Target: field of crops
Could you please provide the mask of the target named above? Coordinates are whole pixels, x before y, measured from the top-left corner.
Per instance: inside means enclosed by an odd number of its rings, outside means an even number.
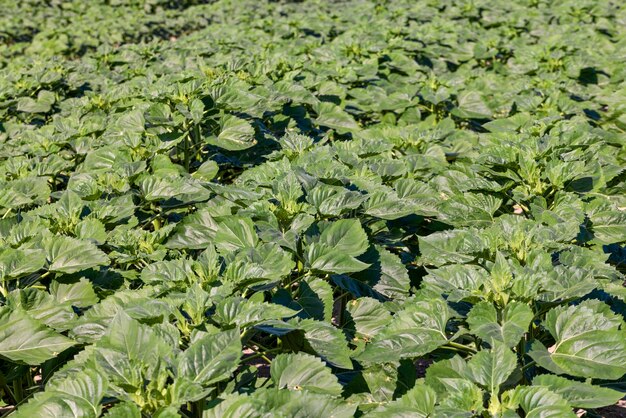
[[[626,384],[626,4],[617,0],[213,0],[0,0],[0,412],[15,418],[118,418],[533,417],[619,417]]]

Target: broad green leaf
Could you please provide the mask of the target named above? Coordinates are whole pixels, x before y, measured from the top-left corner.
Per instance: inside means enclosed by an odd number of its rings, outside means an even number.
[[[116,124],[122,133],[141,133],[145,131],[145,121],[144,116],[142,111],[138,110],[134,110],[124,114],[118,119]]]
[[[617,315],[611,312],[606,304],[597,301],[589,300],[578,305],[567,307],[557,307],[548,312],[546,316],[545,325],[556,340],[555,345],[549,349],[542,345],[539,341],[535,341],[529,354],[539,365],[558,374],[566,373],[575,376],[608,379],[617,379],[626,374],[626,331],[624,327],[624,321]]]
[[[347,310],[350,320],[353,321],[357,336],[369,340],[375,337],[391,322],[392,318],[388,310],[378,301],[372,298],[367,297],[363,297],[358,299],[348,302],[347,306]]]
[[[109,418],[141,418],[141,411],[139,407],[135,403],[129,402],[123,402],[115,405],[108,409],[104,416],[104,417]]]
[[[258,236],[255,230],[254,224],[250,218],[236,218],[234,217],[226,219],[218,224],[217,230],[215,234],[215,243],[218,249],[223,252],[231,252],[247,248],[251,248],[255,247],[258,241]]]
[[[87,368],[78,372],[75,372],[61,380],[57,380],[51,383],[46,386],[46,391],[54,391],[75,396],[88,401],[97,417],[101,408],[100,403],[106,392],[108,384],[107,378],[103,373],[91,368]]]
[[[101,245],[107,240],[107,235],[104,224],[98,219],[89,218],[83,220],[77,224],[75,232],[76,233],[76,237],[82,240],[87,240],[97,245]]]
[[[486,283],[489,279],[488,272],[483,268],[469,264],[450,264],[434,269],[427,269],[428,275],[424,277],[422,287],[440,294],[448,295],[448,299],[452,302],[458,302],[464,299],[483,295]]]
[[[331,273],[342,274],[361,271],[369,267],[369,264],[363,262],[350,255],[344,254],[337,251],[331,247],[320,243],[312,243],[307,249],[306,258],[311,269],[322,272]]]
[[[396,299],[401,300],[407,297],[409,293],[410,284],[410,280],[407,269],[398,256],[377,245],[373,245],[365,254],[359,258],[370,265],[367,269],[353,274],[353,277],[364,282],[368,285],[375,291],[390,299]]]
[[[22,362],[31,365],[38,365],[49,359],[54,357],[66,349],[76,344],[76,342],[58,333],[35,320],[30,318],[26,312],[21,310],[11,310],[6,307],[0,310],[0,355],[15,362]]]
[[[431,300],[405,304],[406,308],[396,313],[385,329],[380,332],[372,342],[366,345],[365,350],[355,358],[360,361],[375,362],[391,361],[406,358],[415,358],[426,354],[434,350],[448,341],[445,330],[450,314],[447,304],[442,300]]]
[[[193,177],[205,181],[209,181],[215,178],[219,171],[219,166],[215,161],[211,160],[207,160],[193,173]]]
[[[40,90],[38,94],[36,99],[28,97],[23,97],[18,100],[17,105],[17,110],[22,112],[29,113],[48,113],[51,109],[56,100],[56,96],[53,92],[46,90]]]
[[[596,408],[616,404],[624,395],[623,393],[615,390],[582,382],[575,381],[554,375],[544,374],[535,377],[533,380],[533,386],[544,386],[567,400],[570,405],[577,408]]]
[[[75,395],[53,391],[48,391],[37,393],[28,403],[20,407],[11,417],[24,418],[38,417],[43,418],[56,418],[60,417],[75,418],[95,418],[99,417],[100,411],[100,406],[94,406],[87,400]]]
[[[484,394],[482,390],[475,384],[468,380],[463,378],[443,378],[439,380],[445,388],[444,394],[440,403],[435,409],[435,416],[471,416],[480,414],[483,410]]]
[[[0,280],[4,280],[13,278],[17,278],[37,271],[44,267],[46,260],[44,252],[40,250],[24,250],[9,248],[0,251]]]
[[[378,417],[382,418],[391,416],[399,418],[425,418],[430,416],[434,413],[437,396],[433,389],[426,385],[418,384],[400,398],[390,402],[386,405],[366,414],[365,417],[370,418]]]
[[[326,394],[315,393],[305,390],[283,390],[275,388],[268,389],[262,388],[249,395],[231,395],[215,407],[204,411],[203,418],[254,418],[265,415],[274,417],[291,418],[326,417],[341,418],[353,418],[357,405],[350,405],[334,396]]]
[[[237,325],[241,327],[252,326],[264,321],[273,320],[280,320],[294,316],[298,312],[288,307],[273,303],[258,302],[251,300],[233,297],[231,298],[226,298],[216,304],[215,311],[213,315],[215,321],[227,326],[232,325]]]
[[[526,414],[525,416],[529,418],[559,417],[568,418],[572,418],[576,417],[571,407],[564,398],[545,387],[541,386],[518,386],[512,393],[510,402],[521,407]]]
[[[259,284],[269,281],[277,281],[290,274],[295,265],[293,260],[291,254],[285,251],[279,246],[273,243],[264,243],[252,248],[248,248],[238,253],[233,262],[227,268],[236,268],[235,277],[231,277],[235,281],[240,282],[246,279],[265,279],[265,281],[258,280]],[[230,278],[228,270],[224,272],[224,278]]]
[[[102,265],[108,265],[110,261],[107,255],[90,242],[76,239],[64,236],[50,236],[44,240],[43,245],[48,263],[48,270],[61,273],[72,273]]]
[[[325,281],[318,278],[309,278],[301,281],[298,285],[298,289],[292,300],[290,293],[280,288],[276,293],[273,299],[275,303],[279,303],[289,307],[299,312],[299,316],[303,318],[312,318],[321,321],[330,322],[332,318],[333,300],[333,288]]]
[[[446,395],[446,386],[442,383],[441,379],[460,379],[465,378],[468,374],[467,362],[460,355],[456,355],[452,357],[453,358],[440,360],[430,365],[426,371],[425,383],[436,391],[438,395]]]
[[[8,294],[6,301],[6,305],[14,310],[21,310],[28,313],[29,317],[46,325],[58,331],[65,331],[72,321],[77,316],[69,303],[61,303],[53,296],[44,291],[32,287],[24,289],[18,289]]]
[[[479,92],[475,91],[465,91],[457,97],[458,106],[456,115],[465,118],[473,118],[482,119],[491,118],[493,113],[484,101]]]
[[[319,358],[303,353],[296,354],[280,354],[272,361],[271,370],[271,374],[272,380],[277,388],[286,388],[290,390],[305,390],[317,393],[324,393],[332,395],[340,395],[342,391],[342,387],[331,371]]]
[[[218,225],[210,214],[205,211],[199,211],[188,216],[181,222],[177,224],[172,235],[166,243],[167,248],[182,249],[202,249],[210,247],[214,241]]]
[[[354,131],[359,130],[360,128],[351,115],[345,112],[342,108],[331,103],[323,102],[316,107],[316,110],[318,117],[314,120],[318,125],[335,129],[341,132]]]
[[[359,221],[355,219],[344,219],[332,223],[322,231],[319,242],[325,244],[334,251],[341,254],[355,257],[364,253],[369,246],[368,238]]]
[[[258,142],[255,139],[255,130],[249,122],[236,116],[230,115],[224,115],[221,124],[221,129],[219,135],[215,138],[207,137],[207,141],[212,144],[230,151],[237,151],[244,150],[253,146]]]
[[[517,357],[504,343],[494,342],[493,348],[489,351],[481,350],[470,359],[468,363],[468,371],[473,381],[488,389],[490,393],[497,394],[501,384],[505,382],[517,366]]]
[[[466,230],[454,230],[450,231],[440,232],[419,238],[419,246],[421,255],[420,259],[424,264],[437,266],[449,263],[466,263],[475,259],[474,254],[483,251],[485,245],[479,234]]]
[[[238,365],[242,350],[241,342],[238,329],[234,329],[216,334],[208,335],[196,341],[180,356],[177,364],[177,368],[179,376],[186,377],[194,381],[206,386],[227,378],[234,372]]]
[[[158,361],[159,358],[163,359],[171,354],[171,347],[150,327],[132,318],[122,310],[119,310],[111,322],[106,337],[101,342],[101,346],[121,353],[132,362],[138,360],[148,364]]]
[[[398,384],[398,375],[399,363],[395,362],[390,362],[386,363],[373,364],[366,367],[361,371],[361,375],[366,384],[367,390],[367,399],[370,399],[375,402],[391,402]]]
[[[328,323],[309,319],[300,322],[297,326],[305,332],[305,339],[320,357],[334,366],[345,369],[352,369],[353,367],[350,358],[350,350],[348,347],[346,338],[341,330]]]
[[[78,282],[70,283],[63,283],[56,281],[52,281],[50,285],[50,292],[59,304],[69,303],[73,306],[84,308],[88,307],[98,302],[98,298],[94,292],[92,284],[84,278],[81,278]]]
[[[525,304],[515,301],[509,303],[502,312],[500,322],[498,319],[498,313],[494,305],[489,302],[481,302],[475,305],[468,314],[467,321],[470,326],[470,331],[487,342],[493,339],[496,341],[502,342],[509,347],[514,347],[528,330],[528,328],[533,317],[533,311]]]

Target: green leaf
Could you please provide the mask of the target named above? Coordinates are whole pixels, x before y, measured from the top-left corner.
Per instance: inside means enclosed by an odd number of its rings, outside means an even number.
[[[30,365],[38,365],[51,358],[55,357],[61,352],[76,344],[74,341],[56,332],[37,321],[29,317],[27,313],[21,310],[12,310],[6,307],[0,310],[0,355],[15,362],[23,362]]]
[[[273,303],[257,302],[250,300],[237,297],[226,298],[219,302],[215,307],[214,320],[223,325],[237,325],[241,327],[252,326],[264,321],[273,320],[278,320],[294,316],[297,312],[288,307]]]
[[[368,418],[383,418],[387,417],[408,418],[425,418],[430,417],[434,413],[437,396],[433,389],[428,386],[422,384],[418,384],[411,389],[399,399],[392,401],[385,405],[371,412],[363,415]]]
[[[340,253],[329,247],[322,244],[314,243],[309,246],[306,254],[306,258],[311,269],[322,272],[331,273],[342,274],[361,271],[369,267],[369,264],[363,262],[349,255]]]
[[[464,118],[475,118],[480,119],[491,118],[493,113],[482,98],[480,93],[476,91],[465,91],[457,96],[458,107],[454,113],[456,116]]]
[[[52,106],[56,102],[56,97],[54,93],[50,91],[45,90],[41,90],[38,94],[36,100],[29,97],[23,97],[18,100],[17,105],[17,110],[22,112],[29,113],[46,113],[50,111]]]
[[[215,178],[219,171],[219,166],[215,161],[211,160],[206,160],[192,175],[193,177],[205,181],[209,181]]]
[[[102,265],[108,265],[110,261],[107,255],[90,242],[63,236],[49,236],[43,241],[43,245],[48,263],[48,270],[61,273],[72,273]]]
[[[440,360],[430,365],[426,371],[425,382],[429,386],[433,388],[439,395],[446,395],[446,386],[442,383],[442,379],[460,379],[465,378],[468,374],[467,362],[459,355],[456,355],[452,357],[453,358]]]
[[[100,408],[94,408],[88,401],[77,396],[50,391],[50,392],[37,393],[26,405],[21,406],[18,410],[12,417],[21,418],[29,418],[33,417],[44,418],[55,418],[59,417],[76,418],[98,418]]]
[[[435,416],[443,416],[447,417],[454,416],[471,416],[480,415],[483,409],[484,393],[477,385],[466,379],[460,378],[443,378],[439,380],[445,388],[444,394],[439,406],[435,408]]]
[[[517,357],[504,343],[494,342],[492,349],[488,351],[484,350],[480,351],[471,358],[468,363],[468,371],[473,381],[488,389],[491,394],[497,394],[501,384],[505,382],[517,366]]]
[[[207,386],[219,381],[229,378],[238,366],[242,351],[241,342],[238,329],[235,329],[214,334],[207,335],[196,341],[191,344],[188,349],[183,352],[178,361],[177,368],[179,376],[186,377],[203,385]]]
[[[380,302],[375,299],[367,297],[364,297],[351,301],[347,305],[347,310],[356,330],[356,336],[370,340],[375,337],[391,322],[392,318],[390,313]]]
[[[333,298],[333,288],[325,281],[318,278],[309,278],[301,281],[298,285],[298,290],[293,300],[288,292],[283,289],[277,291],[274,297],[274,302],[282,304],[300,312],[299,316],[303,318],[311,318],[322,321],[330,322],[332,318]]]
[[[286,418],[300,418],[319,417],[350,418],[354,416],[356,405],[351,405],[334,396],[303,390],[299,391],[293,390],[283,390],[276,388],[267,389],[261,388],[248,395],[230,395],[222,402],[210,409],[205,409],[203,418],[255,418],[261,416],[268,416]]]
[[[236,268],[234,281],[240,282],[245,279],[265,279],[265,281],[277,281],[290,274],[295,265],[291,255],[276,244],[272,243],[265,243],[253,248],[247,248],[237,254],[234,261],[227,268]],[[229,278],[229,271],[225,271],[224,276]]]
[[[529,354],[539,365],[557,374],[565,373],[586,378],[617,379],[626,374],[626,331],[624,327],[624,322],[618,315],[611,313],[607,305],[601,302],[589,300],[575,306],[553,308],[546,316],[545,325],[556,340],[555,344],[549,350],[538,341],[535,341]]]
[[[376,402],[389,402],[393,400],[393,396],[399,383],[398,380],[399,363],[395,362],[388,362],[368,365],[361,371],[361,375],[366,384],[367,392],[367,399]]]
[[[257,141],[255,139],[255,130],[249,122],[236,116],[226,114],[222,119],[220,134],[216,137],[210,137],[206,139],[211,144],[230,151],[238,151],[246,149],[256,145]]]
[[[359,259],[370,264],[370,267],[362,271],[354,273],[353,277],[365,283],[375,291],[390,299],[404,300],[408,295],[410,286],[410,280],[407,269],[398,256],[378,245],[374,245]]]
[[[474,253],[480,253],[484,248],[484,244],[479,234],[473,233],[473,231],[461,230],[454,230],[450,231],[440,232],[419,238],[419,247],[421,255],[420,260],[427,265],[440,265],[448,263],[466,263],[475,260]]]
[[[510,402],[521,407],[526,413],[525,418],[534,418],[555,417],[572,418],[576,417],[571,407],[564,398],[545,387],[539,386],[518,386],[512,393]]]
[[[388,326],[374,338],[371,343],[367,344],[364,351],[356,357],[357,360],[371,363],[376,362],[392,361],[405,358],[415,358],[431,352],[448,341],[445,330],[450,314],[446,301],[439,299],[424,301],[413,303],[406,303],[404,309],[395,314]]]
[[[213,244],[218,227],[217,223],[209,213],[205,211],[199,211],[188,216],[181,222],[177,224],[172,235],[166,243],[167,248],[180,249],[204,249],[213,245]]]
[[[58,331],[64,331],[76,316],[70,304],[68,303],[60,303],[52,296],[46,292],[35,288],[28,288],[15,290],[7,295],[6,305],[13,309],[22,310],[27,313],[30,318],[41,322],[46,325]]]
[[[172,349],[152,328],[132,318],[122,310],[119,310],[111,321],[106,337],[100,342],[101,346],[121,353],[131,362],[137,360],[150,364],[163,359],[171,354]]]
[[[543,386],[567,400],[570,405],[576,408],[599,408],[617,403],[624,395],[623,393],[615,390],[594,385],[589,383],[579,382],[553,375],[546,374],[537,376],[533,380],[533,386]]]
[[[223,252],[231,252],[247,248],[251,248],[255,247],[258,241],[258,236],[255,230],[254,224],[250,218],[241,218],[231,217],[219,223],[215,235],[215,243],[218,249]]]
[[[340,107],[331,103],[322,102],[315,108],[318,116],[315,120],[318,125],[335,129],[341,132],[347,132],[359,130],[359,126],[351,115],[347,113]]]
[[[322,231],[319,242],[324,244],[341,254],[355,257],[364,253],[369,246],[368,238],[359,221],[355,219],[344,219],[332,223]]]
[[[272,361],[271,370],[271,374],[272,380],[277,388],[286,388],[290,390],[305,390],[317,393],[324,393],[337,396],[341,394],[342,388],[337,379],[319,358],[303,353],[296,354],[280,354]]]
[[[106,392],[108,384],[106,376],[102,373],[92,368],[88,368],[72,373],[63,379],[52,382],[46,386],[46,391],[50,390],[75,396],[88,401],[96,415],[101,408],[100,403]]]
[[[141,418],[141,411],[139,407],[135,403],[129,402],[122,402],[117,404],[116,404],[109,409],[107,411],[104,415],[105,418]]]
[[[124,114],[117,120],[116,125],[121,133],[141,133],[145,131],[145,121],[143,112],[140,110],[134,110]]]
[[[323,359],[334,366],[345,369],[352,369],[353,367],[350,358],[350,353],[345,336],[341,330],[328,323],[308,319],[300,322],[297,326],[305,332],[305,339],[317,354]]]
[[[50,292],[59,304],[63,304],[68,303],[73,306],[84,308],[88,307],[98,302],[98,298],[94,292],[92,284],[86,278],[81,278],[78,282],[72,283],[61,283],[57,281],[52,281],[50,285]]]
[[[44,252],[40,250],[22,250],[10,248],[6,248],[0,251],[0,280],[16,278],[38,271],[44,266],[46,259]]]
[[[100,245],[104,244],[107,238],[107,235],[104,224],[98,219],[88,218],[90,219],[85,219],[78,223],[75,230],[76,237],[82,240],[90,241],[96,245]]]
[[[501,320],[498,322],[498,314],[493,304],[489,302],[481,302],[475,305],[468,314],[467,321],[470,327],[471,332],[486,341],[493,339],[496,341],[502,342],[508,347],[514,347],[520,340],[528,328],[533,317],[533,312],[527,305],[520,302],[513,301],[506,306],[501,315]]]

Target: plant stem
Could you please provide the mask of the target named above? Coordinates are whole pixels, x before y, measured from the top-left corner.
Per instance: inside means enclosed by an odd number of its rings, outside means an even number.
[[[281,351],[281,350],[277,348],[278,349],[274,349],[263,352],[255,352],[257,353],[243,358],[247,361],[258,358],[263,358],[269,364],[271,363],[271,359],[267,358],[267,354],[272,354]]]
[[[204,399],[201,399],[197,401],[192,403],[193,409],[192,414],[193,412],[193,417],[198,418],[202,418],[203,414],[204,406]]]
[[[22,385],[22,376],[18,376],[13,382],[13,396],[15,400],[18,405],[24,398],[24,393]]]
[[[190,144],[189,143],[191,139],[191,134],[192,133],[188,132],[184,139],[184,165],[187,172],[189,172],[190,162],[189,146]]]
[[[535,365],[537,363],[534,361],[532,361],[528,363],[523,366],[522,366],[521,370],[524,371],[531,367]]]
[[[459,351],[475,354],[477,352],[476,350],[470,347],[465,346],[465,345],[453,342],[449,342],[442,346],[444,348],[453,348]]]

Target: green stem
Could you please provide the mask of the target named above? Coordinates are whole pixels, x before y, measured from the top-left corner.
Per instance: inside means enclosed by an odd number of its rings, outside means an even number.
[[[189,172],[190,162],[189,143],[191,138],[191,134],[192,133],[188,132],[184,139],[184,165],[187,172]]]
[[[523,366],[522,366],[521,370],[524,371],[533,366],[537,364],[536,363],[535,361],[532,361],[528,363]]]
[[[444,348],[453,348],[459,351],[475,354],[477,351],[474,349],[470,347],[465,346],[465,345],[453,342],[449,342],[442,346]]]
[[[241,341],[245,344],[246,340],[254,333],[254,329],[252,328],[248,328],[244,330],[240,337]]]
[[[194,140],[193,147],[195,149],[201,145],[201,135],[200,126],[199,124],[195,124],[193,128],[193,136]]]
[[[254,345],[255,345],[265,352],[268,353],[274,351],[279,350],[281,349],[273,348],[275,349],[271,349],[256,341],[254,341]],[[253,346],[250,346],[250,348],[258,352]]]
[[[13,396],[15,400],[18,405],[24,398],[24,393],[22,385],[22,377],[20,376],[13,381]]]
[[[192,403],[193,405],[193,417],[198,418],[202,418],[203,414],[204,406],[204,398]]]
[[[271,364],[271,359],[269,359],[266,355],[276,353],[281,351],[282,350],[277,348],[277,349],[268,350],[263,352],[256,352],[255,354],[248,356],[244,358],[243,359],[247,361],[258,358],[263,358],[269,364]]]

